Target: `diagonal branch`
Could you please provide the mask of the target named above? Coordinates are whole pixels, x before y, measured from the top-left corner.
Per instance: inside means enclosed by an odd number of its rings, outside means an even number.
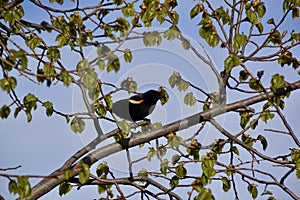
[[[243,100],[225,105],[207,110],[177,121],[170,124],[166,125],[160,129],[152,130],[146,133],[142,134],[136,135],[128,139],[128,143],[127,147],[131,148],[138,145],[167,135],[171,132],[174,132],[185,129],[204,121],[210,121],[214,117],[222,114],[228,112],[233,111],[239,108],[252,105],[266,100],[270,97],[276,96],[273,92],[269,92],[266,94],[262,94]],[[113,143],[97,149],[90,153],[81,160],[82,161],[90,165],[90,166],[96,162],[106,157],[116,153],[122,151],[123,149],[121,145],[117,143]],[[55,178],[48,179],[44,179],[32,188],[31,197],[25,199],[32,199],[36,199],[42,196],[57,186],[61,183],[65,181],[64,177],[60,175]],[[300,89],[300,80],[288,86],[288,91]],[[287,164],[290,162],[287,161],[272,159],[272,162],[280,164]],[[74,176],[78,175],[80,169],[74,169],[73,177]],[[61,167],[56,171],[60,172],[65,168]]]

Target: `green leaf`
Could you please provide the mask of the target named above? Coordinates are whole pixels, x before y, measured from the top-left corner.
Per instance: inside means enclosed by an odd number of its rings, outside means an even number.
[[[38,100],[39,99],[32,94],[30,93],[26,95],[23,99],[24,107],[29,111],[33,110],[32,109],[32,108],[35,109],[37,108],[37,103],[36,103]]]
[[[266,11],[266,7],[265,7],[263,2],[262,2],[258,4],[256,8],[256,12],[257,12],[259,18],[261,18],[265,15]]]
[[[78,73],[80,76],[84,74],[85,70],[87,70],[89,67],[89,63],[87,59],[82,59],[84,60],[79,61],[76,67],[76,69]]]
[[[18,179],[18,192],[21,198],[25,198],[30,196],[31,194],[31,188],[30,184],[28,180],[28,177],[23,176],[19,176]]]
[[[273,24],[274,25],[275,24],[274,19],[275,18],[269,18],[271,19],[267,20],[267,24]]]
[[[249,121],[250,121],[251,115],[247,112],[243,112],[241,113],[240,114],[241,117],[240,122],[240,126],[243,128],[245,128]]]
[[[50,47],[48,50],[46,56],[47,54],[48,59],[52,60],[51,59],[56,62],[57,61],[60,59],[60,52],[58,48],[54,47]]]
[[[109,54],[108,60],[107,71],[108,72],[115,70],[113,71],[118,72],[120,69],[120,61],[118,57],[114,54]]]
[[[203,174],[208,178],[212,177],[216,174],[216,170],[214,168],[214,160],[210,158],[207,156],[206,156],[201,165],[202,171],[203,169]]]
[[[237,155],[239,155],[239,151],[237,147],[235,146],[234,145],[231,149],[231,151],[235,153]]]
[[[8,186],[9,192],[14,194],[14,195],[18,193],[18,185],[16,181],[12,179],[11,179]]]
[[[181,158],[180,155],[176,154],[172,156],[172,164],[175,165],[180,159]]]
[[[6,77],[0,80],[0,85],[2,90],[7,92],[8,93],[9,93],[11,89],[15,89],[17,84],[17,81],[15,77],[7,76],[9,77]]]
[[[134,4],[132,3],[127,3],[126,7],[124,7],[122,8],[122,12],[125,17],[133,17],[135,14]]]
[[[113,3],[117,5],[120,5],[124,3],[124,0],[113,0]]]
[[[183,178],[186,176],[187,172],[186,168],[185,168],[183,163],[182,163],[178,164],[178,165],[175,169],[175,171],[178,176],[178,177]]]
[[[124,49],[124,59],[125,61],[130,63],[131,62],[133,57],[131,52],[130,49],[126,49],[125,51]]]
[[[46,114],[48,117],[52,115],[53,113],[53,103],[48,101],[47,101],[43,103],[43,105],[46,109]]]
[[[192,106],[196,104],[197,102],[197,101],[192,92],[190,92],[186,94],[184,98],[184,103],[187,105]]]
[[[275,114],[274,116],[274,113],[271,113],[270,110],[267,110],[263,113],[262,113],[260,117],[263,122],[267,123],[268,120],[274,118]]]
[[[60,78],[61,77],[63,82],[65,86],[68,86],[72,83],[73,79],[71,75],[65,70],[62,70],[60,74]]]
[[[155,156],[157,156],[157,151],[153,148],[149,148],[149,150],[147,154],[147,161],[151,161],[151,159]]]
[[[33,50],[38,46],[41,44],[41,40],[38,38],[32,35],[31,35],[27,37],[26,36],[25,41],[26,45],[32,50]]]
[[[257,138],[257,141],[258,139],[261,143],[263,147],[263,150],[267,150],[266,149],[268,145],[268,143],[265,137],[261,135],[260,134]]]
[[[161,166],[160,170],[162,174],[166,176],[167,175],[168,165],[168,160],[166,159],[163,160],[165,161],[161,162]]]
[[[189,87],[189,83],[188,83],[185,81],[181,81],[177,83],[178,90],[181,91],[186,91],[188,88]]]
[[[238,58],[235,54],[231,54],[225,59],[224,64],[226,72],[230,72],[231,71],[233,67],[238,66],[242,63],[242,62],[239,57]]]
[[[100,70],[103,71],[105,68],[105,64],[104,60],[100,59],[97,61],[97,64]]]
[[[90,69],[86,70],[86,73],[82,74],[81,80],[85,88],[89,89],[87,90],[92,90],[96,88],[98,85],[98,75],[95,71],[94,69]]]
[[[100,176],[104,175],[106,176],[109,172],[109,167],[106,162],[102,162],[104,163],[101,163],[97,166],[96,171],[98,177],[102,177]]]
[[[163,105],[168,102],[169,98],[169,96],[166,90],[162,87],[161,86],[158,90],[158,92],[159,92],[161,97],[160,98],[161,105]]]
[[[168,30],[164,32],[163,37],[170,41],[174,40],[174,39],[179,37],[180,35],[180,33],[175,26],[171,26]]]
[[[199,193],[194,199],[195,200],[213,200],[215,199],[213,195],[212,194],[210,189],[203,188]]]
[[[223,183],[222,187],[225,192],[228,192],[229,191],[231,187],[230,180],[229,181],[226,177],[222,177],[222,183]]]
[[[131,129],[127,121],[125,119],[119,122],[118,123],[118,127],[127,135],[130,133]]]
[[[182,141],[183,141],[181,137],[176,135],[175,133],[171,133],[168,138],[168,146],[169,144],[170,148],[177,149]]]
[[[257,185],[253,184],[249,184],[247,188],[249,193],[250,193],[253,199],[257,199],[256,198],[258,194]]]
[[[274,92],[275,91],[280,88],[287,86],[287,84],[284,79],[284,76],[282,75],[276,74],[272,76],[271,83],[271,88]]]
[[[175,176],[172,177],[169,183],[170,188],[175,188],[179,183],[179,177],[175,175]]]
[[[72,168],[67,168],[63,170],[63,177],[67,180],[68,180],[72,177],[73,173],[73,172]]]
[[[67,183],[68,182],[64,182],[60,184],[59,187],[59,195],[61,196],[66,194],[71,191],[72,187],[72,185]]]
[[[0,109],[0,117],[3,119],[7,119],[11,111],[9,107],[7,105],[3,105]]]
[[[258,80],[255,78],[251,78],[249,82],[249,87],[254,90],[259,92],[263,91],[262,90],[259,80]]]
[[[203,5],[201,4],[197,4],[191,9],[190,14],[190,18],[192,19],[198,15],[203,9]]]
[[[255,23],[256,25],[259,21],[255,12],[251,10],[246,10],[246,15],[250,22],[255,25]]]
[[[144,168],[138,172],[138,176],[143,177],[148,177],[148,173],[147,169]],[[139,181],[143,184],[145,182],[143,181]]]
[[[240,49],[242,47],[246,44],[247,40],[247,36],[243,34],[236,34],[234,38],[233,48],[236,50]]]
[[[245,70],[241,70],[239,74],[239,81],[244,81],[248,79],[249,75],[249,73]]]
[[[80,166],[79,177],[79,181],[81,184],[85,184],[89,179],[90,176],[89,165],[85,163],[81,163],[79,164]]]
[[[103,57],[107,55],[111,50],[108,46],[104,45],[99,45],[97,48],[97,53],[99,57]]]
[[[137,83],[136,81],[132,81],[134,80],[130,77],[127,77],[127,79],[123,80],[120,85],[121,87],[131,92],[135,92],[137,89]]]
[[[82,133],[84,131],[85,127],[85,122],[79,117],[74,117],[72,121],[71,120],[71,125],[70,125],[73,132],[78,133]]]

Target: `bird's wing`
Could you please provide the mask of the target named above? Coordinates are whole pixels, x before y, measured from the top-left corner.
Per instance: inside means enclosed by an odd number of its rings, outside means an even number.
[[[141,95],[135,95],[131,97],[130,96],[129,102],[133,104],[142,104],[140,103],[144,102],[144,100]]]

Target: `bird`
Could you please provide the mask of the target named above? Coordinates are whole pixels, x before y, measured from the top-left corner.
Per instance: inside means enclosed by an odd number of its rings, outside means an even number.
[[[161,92],[160,92],[153,90],[149,90],[144,93],[138,94],[126,99],[122,99],[114,103],[113,104],[112,108],[112,112],[122,119],[126,119],[127,120],[137,122],[135,121],[145,120],[149,120],[145,118],[152,113],[158,100],[162,97]]]

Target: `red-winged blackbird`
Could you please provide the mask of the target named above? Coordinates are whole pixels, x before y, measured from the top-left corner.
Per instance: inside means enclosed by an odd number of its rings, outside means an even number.
[[[148,115],[152,113],[158,100],[161,98],[161,93],[157,91],[153,90],[152,90],[147,91],[147,92],[133,96],[128,99],[123,99],[118,101],[113,104],[112,112],[121,118],[126,119],[132,121],[137,121],[145,119]]]

